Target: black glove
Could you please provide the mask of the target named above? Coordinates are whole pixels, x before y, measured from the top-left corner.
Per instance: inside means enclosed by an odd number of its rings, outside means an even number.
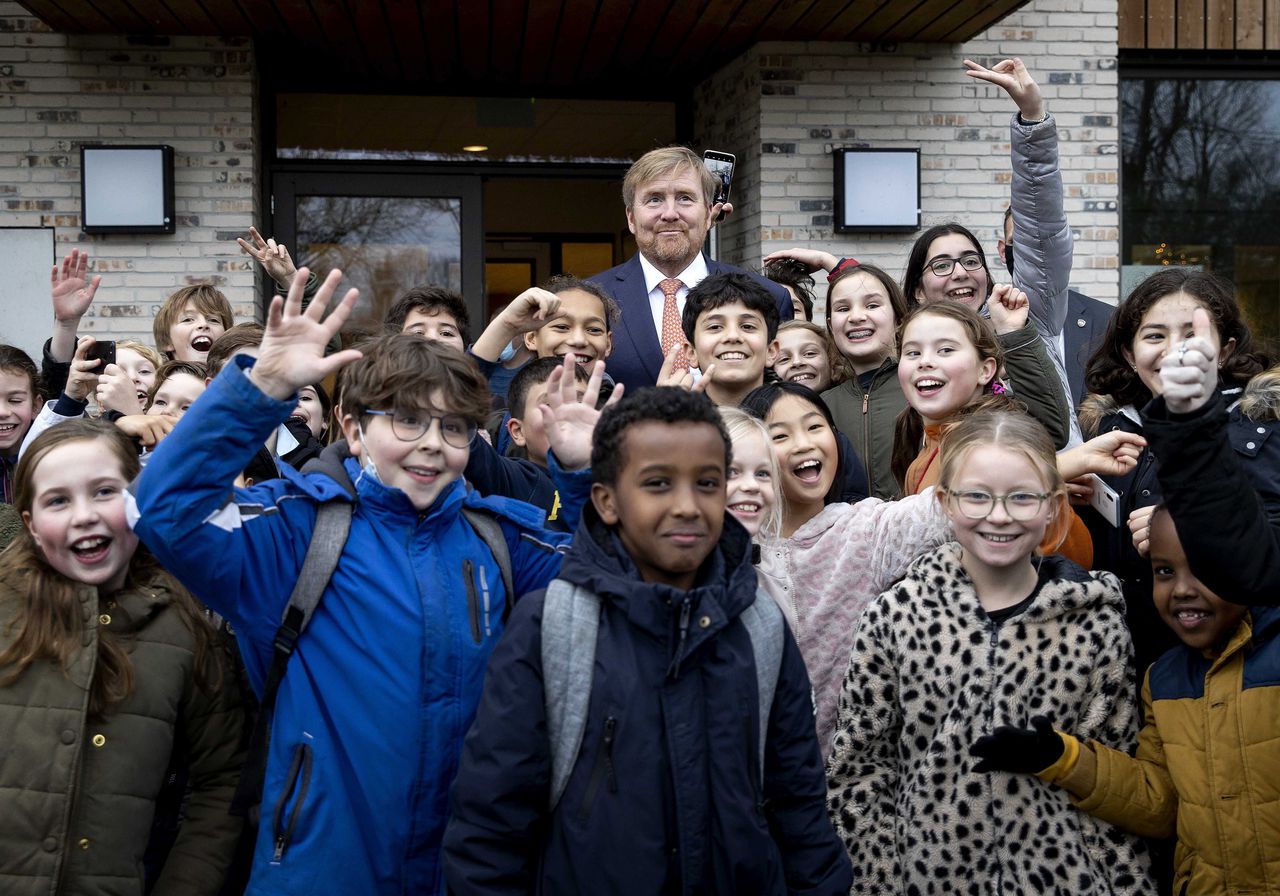
[[[970,748],[970,755],[982,760],[973,767],[975,772],[1005,771],[1009,772],[1035,774],[1053,765],[1063,754],[1065,747],[1062,739],[1045,716],[1039,715],[1031,718],[1033,729],[1004,726],[997,727],[994,732],[978,739]]]

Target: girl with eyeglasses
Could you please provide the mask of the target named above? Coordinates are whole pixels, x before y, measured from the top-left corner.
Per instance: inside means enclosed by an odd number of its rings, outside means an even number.
[[[955,540],[916,560],[900,582],[869,604],[858,625],[839,700],[834,749],[828,765],[828,810],[854,864],[854,893],[933,891],[963,881],[970,892],[1044,893],[1065,888],[1080,894],[1154,893],[1145,848],[1139,840],[1076,809],[1063,791],[1037,780],[1009,774],[976,774],[968,746],[995,725],[1027,726],[1031,715],[1045,715],[1062,730],[1087,729],[1086,737],[1124,751],[1134,744],[1139,717],[1128,670],[1132,654],[1119,582],[1110,573],[1090,573],[1052,553],[1065,534],[1069,511],[1064,483],[1049,435],[1040,424],[1016,410],[986,410],[964,417],[943,436],[935,498],[953,531]]]

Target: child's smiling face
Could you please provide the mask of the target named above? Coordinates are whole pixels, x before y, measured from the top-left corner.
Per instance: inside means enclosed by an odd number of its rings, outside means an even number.
[[[174,360],[204,362],[214,341],[225,332],[229,322],[223,321],[219,315],[206,313],[199,310],[194,301],[187,301],[169,332],[169,345],[163,348],[172,353]]]
[[[26,435],[35,416],[43,405],[43,401],[33,393],[31,378],[25,371],[0,368],[0,454],[16,453]]]
[[[839,456],[836,436],[820,409],[810,401],[795,395],[784,395],[777,400],[768,411],[766,423],[781,472],[781,488],[785,499],[798,505],[811,505],[823,502],[834,482],[839,465]]]
[[[1153,514],[1150,525],[1150,557],[1153,573],[1153,602],[1162,619],[1186,645],[1198,650],[1219,650],[1228,642],[1247,612],[1246,607],[1224,601],[1202,583],[1192,572],[1171,515],[1164,509]]]
[[[773,363],[778,347],[777,340],[770,341],[764,316],[758,311],[749,308],[739,300],[703,312],[698,317],[689,351],[689,362],[704,371],[714,364],[712,383],[731,388],[758,385],[763,382],[764,368]]]
[[[417,511],[426,511],[452,482],[461,477],[470,455],[470,440],[475,437],[475,423],[450,409],[444,392],[438,388],[428,396],[429,406],[420,408],[363,408],[361,419],[346,413],[341,423],[352,455],[362,462],[371,458],[376,469],[378,479],[385,485],[403,492]],[[393,412],[393,416],[363,413],[368,410]],[[401,436],[421,428],[416,438],[406,439]]]
[[[775,462],[771,447],[762,433],[754,429],[735,438],[733,442],[733,458],[728,471],[727,506],[729,511],[746,529],[753,538],[758,535],[762,526],[770,516],[777,501],[776,488],[773,472]]]
[[[996,376],[996,361],[991,358],[982,358],[961,323],[953,318],[926,312],[913,317],[903,331],[898,371],[899,381],[907,401],[928,424],[943,421],[981,396],[985,387]]]
[[[710,423],[642,420],[626,428],[620,447],[622,458],[614,484],[593,483],[592,501],[604,524],[617,527],[620,539],[645,582],[663,583],[686,591],[694,586],[698,569],[717,544],[722,533],[726,503],[725,444],[719,429]]]

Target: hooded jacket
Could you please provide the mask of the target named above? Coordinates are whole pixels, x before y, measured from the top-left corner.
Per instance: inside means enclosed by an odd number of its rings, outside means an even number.
[[[747,533],[731,517],[690,592],[643,581],[618,538],[589,508],[559,575],[569,583],[593,591],[602,601],[592,688],[581,751],[556,810],[548,815],[551,760],[547,736],[540,650],[543,594],[528,595],[515,608],[506,636],[493,655],[477,720],[468,735],[453,796],[453,815],[445,836],[446,873],[452,894],[719,894],[848,893],[850,870],[822,808],[825,783],[814,728],[808,678],[794,641],[787,635],[766,742],[763,793],[758,770],[759,702],[751,639],[738,617],[755,599],[757,584]]]
[[[1063,792],[1039,780],[1006,773],[975,773],[969,746],[998,725],[1028,726],[1031,715],[1045,715],[1060,729],[1078,731],[1120,750],[1132,746],[1138,716],[1129,671],[1131,647],[1123,622],[1123,604],[1116,579],[1105,573],[1091,575],[1067,560],[1051,556],[1040,559],[1040,588],[1025,611],[997,623],[986,613],[961,562],[961,547],[953,542],[914,563],[905,578],[866,609],[856,635],[841,696],[834,752],[828,766],[828,809],[854,864],[855,894],[924,893],[1004,894],[1068,892],[1082,896],[1154,893],[1143,845],[1135,838],[1074,808]]]
[[[540,511],[519,501],[477,497],[460,478],[446,487],[429,509],[419,514],[402,491],[387,486],[332,450],[320,462],[344,465],[354,496],[330,474],[282,469],[283,478],[242,490],[227,486],[272,430],[290,414],[294,402],[270,399],[245,376],[249,361],[234,359],[158,447],[133,489],[136,499],[135,531],[170,570],[235,629],[250,682],[260,694],[272,657],[272,642],[312,536],[320,501],[355,500],[350,533],[322,600],[296,645],[276,700],[249,894],[421,894],[444,891],[438,851],[447,815],[447,798],[464,735],[474,715],[488,658],[502,632],[509,600],[498,565],[482,539],[460,514],[462,506],[482,507],[497,518],[507,542],[517,594],[542,588],[556,575],[567,535],[545,532]]]
[[[7,896],[131,896],[143,892],[143,859],[170,757],[176,747],[186,758],[191,785],[183,823],[152,892],[158,896],[213,896],[219,892],[240,836],[241,820],[228,814],[243,759],[241,706],[235,679],[226,666],[203,682],[196,679],[195,637],[173,605],[172,583],[161,577],[107,596],[91,586],[79,586],[75,605],[84,634],[65,671],[56,662],[36,661],[0,690],[0,782],[4,801],[0,816],[0,891]],[[88,713],[89,686],[95,674],[100,639],[106,631],[128,648],[135,682],[131,694],[97,719]],[[21,602],[15,590],[23,583],[12,578],[0,581],[0,652],[9,648]],[[210,673],[222,649],[211,644]]]
[[[1213,658],[1180,644],[1153,665],[1143,691],[1144,723],[1135,757],[1094,744],[1085,745],[1074,768],[1057,780],[1082,810],[1144,836],[1162,838],[1176,835],[1174,895],[1280,894],[1280,801],[1274,784],[1280,777],[1280,759],[1275,746],[1280,737],[1280,685],[1274,671],[1280,667],[1280,608],[1252,608],[1221,653]]]

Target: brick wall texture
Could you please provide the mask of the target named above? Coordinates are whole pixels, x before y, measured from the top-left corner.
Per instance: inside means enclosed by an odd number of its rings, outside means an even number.
[[[961,60],[968,57],[988,66],[1013,55],[1021,57],[1043,90],[1047,106],[1058,122],[1067,215],[1076,237],[1072,285],[1095,297],[1114,302],[1118,294],[1119,213],[1118,154],[1117,8],[1114,0],[1034,0],[971,41],[960,45],[912,44],[883,47],[852,43],[762,43],[700,85],[695,94],[696,145],[732,151],[745,163],[734,187],[739,213],[721,225],[721,258],[757,268],[764,253],[798,244],[878,264],[900,275],[915,234],[835,234],[832,225],[832,149],[845,146],[920,147],[923,226],[957,219],[981,238],[994,270],[1005,271],[994,245],[1009,197],[1009,121],[1016,107],[1001,89],[965,77]]]
[[[254,56],[249,41],[211,37],[131,39],[125,36],[71,35],[56,33],[16,3],[0,0],[0,227],[54,226],[59,258],[75,246],[87,250],[104,281],[82,330],[152,343],[151,321],[162,300],[177,287],[204,281],[215,283],[229,296],[239,320],[253,318],[256,292],[252,261],[240,254],[234,240],[256,220]],[[175,235],[85,235],[80,229],[80,146],[87,143],[128,144],[167,143],[175,148]]]

